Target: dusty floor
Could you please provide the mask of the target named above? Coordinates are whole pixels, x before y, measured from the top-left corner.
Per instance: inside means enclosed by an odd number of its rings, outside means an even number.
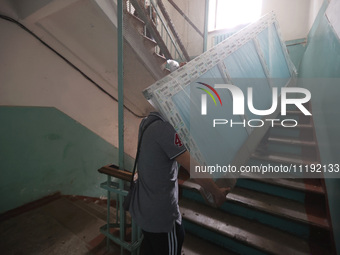
[[[121,248],[110,241],[110,249],[108,250],[105,236],[98,231],[106,222],[106,207],[105,202],[92,201],[71,197],[60,197],[48,203],[30,210],[13,217],[8,217],[4,220],[0,220],[0,254],[3,255],[120,255]],[[232,254],[215,246],[207,244],[202,240],[187,233],[185,239],[182,255],[204,255],[208,254],[217,255],[229,255]],[[111,209],[111,222],[115,222],[115,212]],[[130,254],[126,250],[123,254]]]
[[[90,213],[87,212],[68,199],[60,198],[48,204],[15,217],[6,220],[0,223],[0,253],[17,255],[24,254],[72,254],[76,255],[93,254],[119,254],[120,248],[112,245],[110,253],[106,251],[106,238],[99,232],[99,228],[105,224],[103,220]]]

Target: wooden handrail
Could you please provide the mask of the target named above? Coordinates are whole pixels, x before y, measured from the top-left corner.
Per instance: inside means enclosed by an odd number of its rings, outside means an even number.
[[[109,176],[117,178],[130,182],[132,177],[132,172],[125,170],[118,169],[120,168],[119,167],[115,165],[106,165],[102,167],[97,171],[103,174],[109,175]]]

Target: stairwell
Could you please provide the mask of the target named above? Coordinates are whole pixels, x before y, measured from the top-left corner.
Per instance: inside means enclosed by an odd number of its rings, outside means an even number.
[[[186,231],[198,236],[227,250],[236,254],[286,254],[307,254],[320,255],[335,254],[332,245],[332,230],[328,215],[327,197],[322,179],[298,178],[264,178],[260,175],[252,173],[242,174],[235,187],[227,196],[227,201],[219,210],[207,206],[201,196],[197,191],[197,187],[182,172],[180,183],[182,191],[180,205]],[[320,162],[316,138],[314,132],[313,121],[311,117],[306,117],[297,110],[288,111],[285,117],[297,119],[300,124],[293,128],[284,128],[280,126],[273,126],[261,144],[248,161],[248,165],[273,164],[271,165],[310,164],[316,164]]]
[[[108,250],[105,236],[100,231],[100,227],[105,224],[107,217],[107,207],[106,200],[88,197],[70,196],[63,196],[59,194],[55,194],[52,196],[42,199],[0,216],[0,238],[1,236],[0,248],[1,254],[68,254],[81,255],[85,254],[90,255],[121,255],[121,250],[119,246],[110,241]],[[192,235],[187,233],[182,253],[188,255],[210,254],[219,255],[229,255],[225,250],[214,245],[198,237]],[[112,202],[109,215],[111,222],[117,221],[116,207],[114,202]],[[119,237],[119,228],[112,228],[111,233]],[[127,227],[127,241],[131,230]],[[127,225],[131,222],[128,214],[127,221]],[[123,254],[131,254],[125,249]]]
[[[253,255],[276,254],[303,254],[324,255],[333,254],[332,231],[328,213],[327,197],[323,179],[300,178],[262,178],[259,174],[246,173],[238,180],[235,188],[228,194],[226,203],[219,209],[207,206],[198,191],[198,186],[190,180],[188,176],[182,172],[179,178],[181,193],[180,205],[187,236],[183,250],[184,254],[249,254]],[[297,120],[299,124],[293,128],[284,128],[280,125],[276,125],[270,129],[261,144],[248,161],[248,165],[270,164],[275,165],[307,165],[320,163],[318,148],[312,118],[304,115],[297,109],[290,109],[285,117]],[[127,12],[127,20],[131,25],[136,27],[144,44],[165,73],[169,71],[165,69],[166,58],[155,52],[156,42],[144,35],[145,23],[137,17],[131,13]]]
[[[219,209],[214,209],[206,205],[192,182],[185,177],[180,180],[182,190],[180,204],[187,235],[183,250],[184,254],[231,254],[311,254],[315,255],[332,254],[332,232],[327,210],[327,196],[322,179],[276,179],[260,178],[255,174],[244,174],[243,178],[239,179],[235,188],[228,194],[226,203]],[[270,162],[274,164],[316,164],[320,162],[312,119],[304,116],[298,110],[290,110],[288,115],[299,120],[299,126],[283,130],[279,125],[271,128],[264,147],[254,153],[247,164],[252,165]],[[60,198],[44,208],[44,216],[46,212],[60,224],[76,235],[75,239],[63,240],[57,244],[62,246],[61,252],[70,240],[77,242],[82,239],[89,243],[82,246],[81,255],[89,248],[88,244],[95,239],[97,243],[90,247],[91,254],[104,254],[104,236],[99,234],[99,227],[105,223],[106,217],[105,207],[69,198]],[[151,39],[144,35],[145,22],[127,11],[124,22],[129,25],[125,27],[125,38],[130,48],[139,52],[138,57],[152,73],[153,77],[156,81],[170,72],[165,68],[166,59],[155,51],[157,44]],[[19,232],[19,225],[13,221],[2,224],[3,241],[9,236],[7,231],[16,231],[11,226],[16,225]],[[89,223],[93,223],[93,229],[98,235],[85,236],[84,232]],[[131,74],[125,76],[128,85],[138,82],[139,77]],[[32,234],[32,229],[28,227],[19,238],[23,240],[28,240],[26,234]],[[37,240],[45,236],[46,249],[54,237],[42,234]],[[78,215],[84,215],[85,221],[79,223],[82,227],[81,229],[72,220],[82,218]],[[16,241],[6,243],[11,244],[15,247]],[[131,57],[129,64],[133,62],[135,57]],[[26,215],[22,215],[21,220],[25,220]],[[34,226],[38,221],[31,220]],[[44,224],[45,220],[41,220],[40,224]],[[59,208],[66,208],[62,212]]]
[[[168,69],[166,69],[166,58],[156,52],[157,43],[152,39],[146,36],[144,31],[145,27],[145,22],[132,13],[131,11],[126,9],[124,17],[124,36],[131,48],[131,50],[137,53],[135,56],[139,58],[144,63],[146,68],[150,70],[150,72],[154,78],[156,80],[160,79],[170,73]],[[125,68],[132,71],[130,67],[128,66]],[[125,58],[127,59],[134,60],[133,56],[132,58]],[[128,79],[128,75],[125,75],[125,78]]]

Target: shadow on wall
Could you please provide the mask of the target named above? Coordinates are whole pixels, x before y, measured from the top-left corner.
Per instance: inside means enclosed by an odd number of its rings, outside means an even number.
[[[0,107],[0,167],[1,171],[0,186],[0,214],[7,211],[59,191],[63,194],[70,195],[80,195],[94,197],[106,196],[106,192],[99,187],[100,183],[106,180],[105,176],[98,173],[97,170],[104,165],[118,162],[116,148],[79,123],[55,108],[43,107]],[[131,158],[126,158],[127,169],[131,169],[133,161]]]

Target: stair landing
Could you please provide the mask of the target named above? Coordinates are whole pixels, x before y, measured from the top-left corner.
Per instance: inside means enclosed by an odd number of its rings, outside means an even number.
[[[25,210],[21,214],[11,217],[1,218],[0,225],[0,254],[8,255],[13,254],[58,255],[62,254],[83,255],[121,255],[121,248],[110,241],[110,251],[106,250],[106,237],[98,231],[106,222],[106,202],[99,199],[93,199],[74,197],[70,197],[59,196],[51,201],[40,204],[33,209]],[[182,251],[182,255],[201,255],[205,254],[224,255],[236,255],[188,233],[186,233],[185,240]],[[116,217],[116,213],[115,208],[111,207],[110,215],[112,223]],[[124,250],[124,254],[131,254]]]
[[[116,255],[120,254],[120,247],[113,244],[110,245],[110,251],[106,252],[106,238],[100,233],[99,228],[106,223],[105,221],[93,213],[83,209],[79,202],[75,203],[75,201],[64,197],[61,197],[49,203],[19,215],[0,222],[0,254],[41,254],[58,255],[62,254],[85,255],[100,255],[104,254],[109,255]]]

